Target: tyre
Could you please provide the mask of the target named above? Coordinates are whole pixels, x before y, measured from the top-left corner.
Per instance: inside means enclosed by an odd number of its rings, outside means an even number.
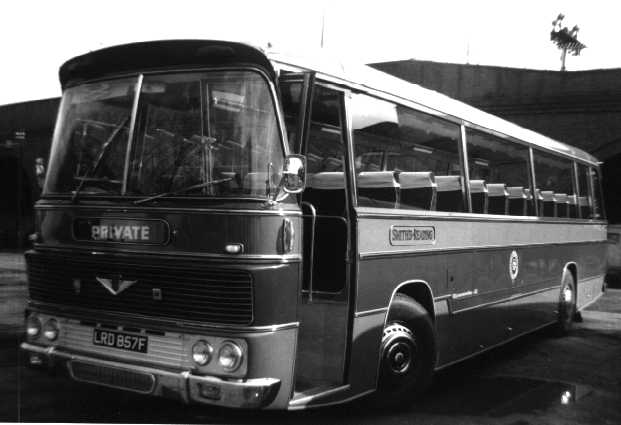
[[[391,305],[383,333],[381,347],[378,389],[375,399],[376,405],[384,407],[403,404],[412,399],[423,391],[430,385],[435,365],[436,353],[435,335],[432,321],[427,311],[419,304],[411,298],[403,294],[396,294]]]
[[[563,336],[569,333],[573,326],[574,317],[576,316],[576,285],[572,273],[567,270],[565,270],[562,277],[558,306],[557,321],[555,325],[555,334],[559,336]]]

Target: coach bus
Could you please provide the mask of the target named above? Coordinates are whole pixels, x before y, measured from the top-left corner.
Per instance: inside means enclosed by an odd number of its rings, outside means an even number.
[[[173,40],[120,45],[70,59],[59,70],[63,92],[42,199],[36,205],[38,225],[27,259],[29,292],[24,349],[29,365],[63,370],[74,380],[193,403],[240,408],[299,409],[345,402],[366,395],[383,404],[405,404],[428,386],[433,372],[550,324],[560,333],[568,332],[579,311],[602,294],[605,269],[606,230],[597,160],[586,152],[535,133],[447,97],[374,70],[321,56],[288,55],[230,41]]]

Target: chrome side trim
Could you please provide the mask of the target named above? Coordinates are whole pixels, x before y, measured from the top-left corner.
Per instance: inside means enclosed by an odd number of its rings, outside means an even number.
[[[455,293],[451,294],[450,298],[454,300],[459,299],[470,297],[477,295],[478,295],[478,289],[473,289],[475,290],[471,290],[460,293]]]
[[[346,398],[340,400],[323,403],[319,403],[311,406],[306,406],[306,408],[315,408],[328,407],[337,405],[341,405],[349,402],[363,397],[376,391],[375,389],[370,389]],[[297,410],[299,409],[293,408],[289,408],[289,410]]]
[[[519,299],[540,293],[558,289],[558,285],[548,287],[531,291],[526,293],[516,294],[497,300],[492,301],[461,309],[455,310],[450,310],[450,314],[457,314],[493,305],[511,301]]]
[[[594,225],[603,225],[607,224],[607,220],[599,220],[589,219],[548,217],[507,215],[449,212],[420,210],[393,209],[373,207],[357,207],[357,217],[361,219],[376,219],[407,220],[423,219],[428,220],[460,221],[499,222],[523,222],[549,224]]]
[[[388,311],[388,307],[381,307],[383,308],[379,308],[361,311],[357,311],[354,313],[354,317],[356,318],[383,313],[387,312]]]
[[[87,253],[95,255],[102,255],[107,253],[116,254],[137,254],[147,256],[173,256],[180,259],[207,259],[230,260],[238,263],[246,261],[265,262],[283,264],[302,262],[302,254],[287,254],[283,255],[273,254],[233,254],[205,253],[181,251],[170,251],[164,250],[152,251],[128,249],[125,245],[121,250],[117,245],[116,249],[107,249],[101,246],[93,247],[71,244],[62,244],[62,246],[51,246],[43,244],[36,244],[35,249],[42,251],[68,253]]]
[[[434,298],[434,303],[435,303],[450,299],[452,298],[452,294],[444,294],[446,295],[439,296]]]
[[[425,250],[392,250],[372,251],[359,254],[359,260],[391,257],[398,257],[428,255],[439,253],[445,254],[458,252],[479,251],[518,248],[531,248],[560,245],[558,246],[576,245],[599,244],[605,243],[605,240],[597,241],[558,242],[542,243],[499,245],[477,246],[467,246],[455,248],[432,248]]]
[[[291,409],[299,406],[302,407],[312,401],[317,399],[345,391],[350,389],[350,385],[349,384],[329,389],[325,391],[296,399],[289,401],[289,409]]]

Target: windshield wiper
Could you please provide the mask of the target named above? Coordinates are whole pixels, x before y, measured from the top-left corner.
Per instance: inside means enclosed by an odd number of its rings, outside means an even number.
[[[103,178],[93,178],[92,175],[97,169],[102,161],[111,143],[116,137],[122,129],[128,122],[131,116],[127,116],[119,125],[115,127],[112,133],[104,143],[100,153],[94,165],[82,176],[76,176],[74,177],[81,180],[72,195],[71,202],[75,203],[80,192],[84,185],[88,181],[103,181]],[[113,180],[106,179],[111,182]]]
[[[135,206],[136,205],[148,202],[159,198],[171,196],[189,191],[196,189],[198,189],[212,185],[230,181],[234,178],[230,177],[228,178],[218,179],[189,186],[170,192],[166,192],[155,195],[145,198],[134,201]]]

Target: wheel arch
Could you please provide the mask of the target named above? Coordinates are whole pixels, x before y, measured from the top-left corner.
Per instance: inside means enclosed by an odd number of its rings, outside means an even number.
[[[571,274],[574,280],[574,284],[577,289],[578,283],[578,267],[576,262],[572,261],[566,263],[563,268],[563,271],[561,277],[562,280],[562,275],[568,270]]]
[[[568,271],[572,277],[574,282],[575,300],[576,308],[578,305],[578,293],[579,295],[578,286],[578,267],[576,262],[572,261],[565,263],[563,270],[561,275],[560,286],[562,286],[562,276]]]
[[[428,313],[434,325],[435,325],[435,311],[433,293],[431,287],[427,281],[419,279],[414,279],[399,283],[392,292],[384,320],[384,327],[386,327],[389,312],[395,296],[399,293],[407,295],[420,304]]]

